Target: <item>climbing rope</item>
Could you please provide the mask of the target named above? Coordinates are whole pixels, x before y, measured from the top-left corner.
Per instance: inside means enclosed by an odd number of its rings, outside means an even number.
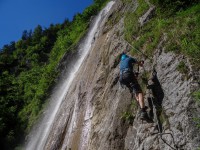
[[[146,58],[150,60],[152,60],[152,58],[150,58],[140,50],[131,45],[131,44],[122,37],[119,37],[124,41],[132,48],[140,53]]]

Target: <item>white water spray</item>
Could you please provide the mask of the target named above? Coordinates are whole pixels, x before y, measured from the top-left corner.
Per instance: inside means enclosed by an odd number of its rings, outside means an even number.
[[[26,150],[43,150],[47,139],[50,133],[52,125],[55,119],[56,114],[58,111],[62,102],[64,99],[72,82],[76,76],[77,73],[81,65],[88,54],[91,48],[93,41],[93,40],[97,33],[99,25],[101,24],[101,20],[103,16],[103,14],[106,15],[114,3],[115,2],[111,1],[107,5],[99,14],[96,19],[93,26],[91,28],[85,39],[86,39],[82,45],[82,46],[83,47],[78,50],[80,56],[74,65],[70,68],[70,72],[68,76],[60,81],[60,85],[57,85],[57,89],[53,92],[53,94],[50,99],[50,104],[47,110],[43,119],[36,129],[31,133],[30,141],[28,143],[26,147]]]

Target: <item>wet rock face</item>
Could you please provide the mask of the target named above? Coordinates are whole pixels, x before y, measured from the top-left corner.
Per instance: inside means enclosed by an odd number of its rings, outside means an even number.
[[[59,117],[55,123],[56,124],[63,121],[63,125],[52,131],[51,135],[59,138],[51,140],[51,142],[59,143],[49,148],[47,143],[46,149],[61,149],[61,144],[63,149],[106,150],[169,150],[178,148],[188,150],[198,148],[200,141],[199,132],[193,120],[194,117],[200,117],[200,110],[196,106],[192,98],[191,93],[199,88],[192,77],[186,79],[177,69],[178,63],[184,59],[182,56],[178,56],[172,53],[165,53],[164,48],[164,41],[161,41],[153,59],[153,63],[157,72],[156,78],[152,78],[152,82],[153,86],[151,95],[154,99],[153,106],[154,117],[153,115],[154,123],[143,123],[137,119],[137,114],[132,123],[122,117],[127,112],[131,112],[131,104],[133,100],[132,95],[127,88],[122,88],[118,82],[119,76],[119,56],[121,52],[129,47],[127,43],[120,38],[123,37],[123,18],[119,22],[111,27],[106,24],[100,28],[99,34],[95,36],[94,44],[87,58],[81,68],[68,93],[58,115]],[[122,5],[121,1],[117,1],[113,7],[110,16],[113,17],[116,10],[125,11],[126,6]],[[147,59],[144,65],[147,71],[151,72],[152,65]],[[160,136],[159,131],[163,133],[169,133]],[[146,95],[146,105],[148,105],[148,98]],[[188,61],[186,66],[190,66]]]
[[[123,113],[130,111],[130,106],[132,99],[131,95],[127,89],[122,89],[117,81],[119,74],[119,66],[115,64],[115,62],[119,53],[128,46],[126,42],[120,40],[120,46],[118,47],[116,53],[115,48],[118,43],[120,38],[114,34],[118,32],[117,29],[121,28],[123,24],[119,23],[98,38],[94,49],[92,53],[99,54],[97,66],[95,74],[99,74],[94,76],[94,90],[92,91],[93,95],[92,106],[94,111],[91,120],[92,123],[88,148],[91,149],[97,149],[102,150],[107,149],[120,150],[124,149],[131,150],[146,150],[153,149],[151,150],[172,149],[196,149],[199,145],[200,141],[199,132],[192,118],[199,117],[200,110],[196,106],[192,97],[191,93],[199,88],[199,85],[195,83],[193,77],[187,78],[176,69],[180,61],[184,61],[190,69],[190,65],[183,56],[178,56],[172,53],[165,53],[164,49],[165,43],[161,41],[153,59],[153,63],[157,72],[157,78],[152,80],[156,85],[153,92],[153,96],[156,97],[155,102],[158,106],[157,115],[159,126],[158,126],[154,116],[154,123],[148,124],[142,124],[139,120],[135,119],[131,125],[122,119]],[[144,63],[146,68],[150,73],[152,67],[148,60]],[[159,127],[163,134],[164,135],[159,136]],[[147,98],[145,102],[147,106],[148,104]]]

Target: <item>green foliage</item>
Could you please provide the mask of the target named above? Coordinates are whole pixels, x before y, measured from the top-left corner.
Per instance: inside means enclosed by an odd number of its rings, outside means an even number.
[[[0,129],[0,140],[1,148],[8,150],[16,148],[21,150],[21,146],[16,147],[22,140],[36,122],[42,111],[49,96],[51,88],[55,82],[55,79],[59,73],[56,69],[64,54],[73,50],[73,49],[86,32],[89,25],[91,16],[97,14],[100,9],[109,1],[107,0],[95,0],[94,4],[85,9],[82,14],[76,14],[71,22],[69,20],[65,20],[62,24],[50,25],[49,28],[44,29],[39,25],[32,31],[23,30],[22,37],[19,41],[5,45],[0,53]]]
[[[148,23],[141,27],[139,24],[138,19],[147,11],[148,7],[144,1],[140,0],[138,7],[135,12],[128,12],[125,17],[125,39],[135,48],[130,52],[134,55],[138,56],[139,54],[135,49],[142,50],[147,56],[152,56],[154,51],[157,47],[162,38],[167,34],[167,40],[165,44],[165,48],[166,52],[174,52],[178,54],[182,54],[190,58],[190,61],[198,71],[200,67],[200,47],[199,43],[200,35],[200,5],[198,1],[174,0],[151,0],[151,2],[157,5],[155,14]],[[177,67],[177,70],[186,75],[188,74],[188,68],[182,60]],[[159,112],[159,118],[161,123],[166,122],[167,125],[169,125],[167,117],[161,109]],[[200,102],[200,92],[198,91],[193,94],[199,105]],[[194,118],[194,122],[195,122],[198,128],[200,128],[200,118]],[[124,118],[130,118],[130,113],[124,113]],[[126,3],[126,0],[122,1]]]
[[[199,0],[151,0],[152,2],[157,4],[164,9],[165,13],[170,14],[171,14],[177,11],[188,8],[188,6],[195,5],[193,4],[199,3]]]
[[[148,56],[152,56],[154,50],[158,44],[158,43],[160,40],[163,33],[163,32],[162,28],[167,25],[166,24],[163,19],[159,19],[155,18],[157,19],[151,19],[153,20],[146,25],[140,28],[140,31],[138,32],[140,36],[137,40],[135,38],[134,47],[143,51],[146,51],[146,53]]]
[[[135,118],[135,116],[133,114],[136,112],[137,108],[137,104],[136,100],[134,100],[131,102],[130,109],[130,110],[123,112],[122,116],[121,114],[121,119],[128,122],[130,124],[132,124]]]
[[[107,30],[111,29],[114,25],[120,21],[122,14],[120,11],[116,11],[116,12],[113,13],[115,14],[110,15],[106,23],[105,24],[105,25],[107,29]],[[115,33],[118,34],[120,33]]]
[[[200,104],[200,90],[199,90],[195,92],[194,91],[193,96],[198,104]]]
[[[131,112],[124,112],[121,117],[122,120],[129,122],[129,124],[133,124],[131,123],[133,122],[135,117],[133,116]]]
[[[186,63],[182,61],[178,64],[177,69],[178,71],[183,74],[188,74],[188,67],[184,64]]]
[[[159,122],[160,120],[161,124],[165,124],[164,123],[168,124],[168,120],[167,117],[162,108],[157,108],[158,110],[157,109],[158,113],[157,111]]]
[[[199,62],[200,51],[199,47],[200,47],[199,41],[200,35],[200,29],[199,31],[200,25],[200,4],[197,5],[192,7],[184,11],[177,13],[177,15],[170,20],[170,28],[164,30],[169,33],[168,34],[169,38],[168,39],[168,44],[166,50],[169,51],[173,51],[177,53],[182,53],[190,57],[192,63],[198,68],[200,67]]]
[[[176,53],[181,53],[189,57],[191,61],[194,65],[196,69],[200,69],[199,61],[200,51],[199,47],[200,47],[199,43],[200,35],[200,4],[192,5],[185,6],[184,10],[178,12],[174,12],[173,15],[168,15],[162,7],[157,6],[156,12],[154,16],[148,23],[141,27],[139,25],[138,19],[146,12],[148,7],[146,6],[145,2],[141,3],[141,0],[136,11],[132,13],[127,13],[125,20],[125,38],[128,42],[132,44],[133,47],[144,52],[149,56],[152,56],[153,52],[156,48],[158,46],[158,42],[167,34],[167,40],[165,44],[166,48],[166,52],[168,51],[172,51]],[[135,55],[139,53],[134,49],[132,49],[132,54]]]
[[[193,120],[195,123],[197,128],[200,129],[200,118],[193,118]]]
[[[138,101],[135,100],[131,101],[131,109],[137,109],[137,102]]]
[[[148,8],[148,4],[143,0],[140,0],[138,1],[139,5],[136,11],[134,12],[127,12],[124,22],[125,24],[125,38],[128,42],[132,43],[132,42],[137,36],[140,29],[140,25],[139,24],[138,19],[141,15],[145,13],[145,12]],[[129,4],[132,5],[134,4]]]
[[[142,28],[140,25],[138,21],[139,17],[140,17],[147,11],[149,7],[147,3],[143,0],[140,0],[139,3],[138,7],[135,12],[127,13],[125,20],[125,39],[130,43],[134,46],[133,47],[139,50],[146,51],[147,55],[151,56],[153,51],[156,47],[163,33],[163,27],[167,25],[167,23],[163,20],[165,19],[155,18],[150,22],[144,26]],[[137,53],[135,49],[131,49],[133,50],[131,51],[133,55],[136,55]]]

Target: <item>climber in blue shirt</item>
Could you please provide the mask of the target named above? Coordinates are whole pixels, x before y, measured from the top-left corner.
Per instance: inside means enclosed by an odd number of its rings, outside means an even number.
[[[134,64],[138,64],[139,66],[143,66],[143,61],[138,61],[135,59],[129,56],[124,53],[123,52],[121,56],[120,67],[120,83],[123,85],[127,86],[131,92],[133,92],[135,95],[135,97],[139,104],[141,109],[140,114],[140,119],[143,120],[150,120],[146,111],[146,108],[144,102],[144,98],[142,90],[139,84],[138,83],[136,76],[133,69]]]

